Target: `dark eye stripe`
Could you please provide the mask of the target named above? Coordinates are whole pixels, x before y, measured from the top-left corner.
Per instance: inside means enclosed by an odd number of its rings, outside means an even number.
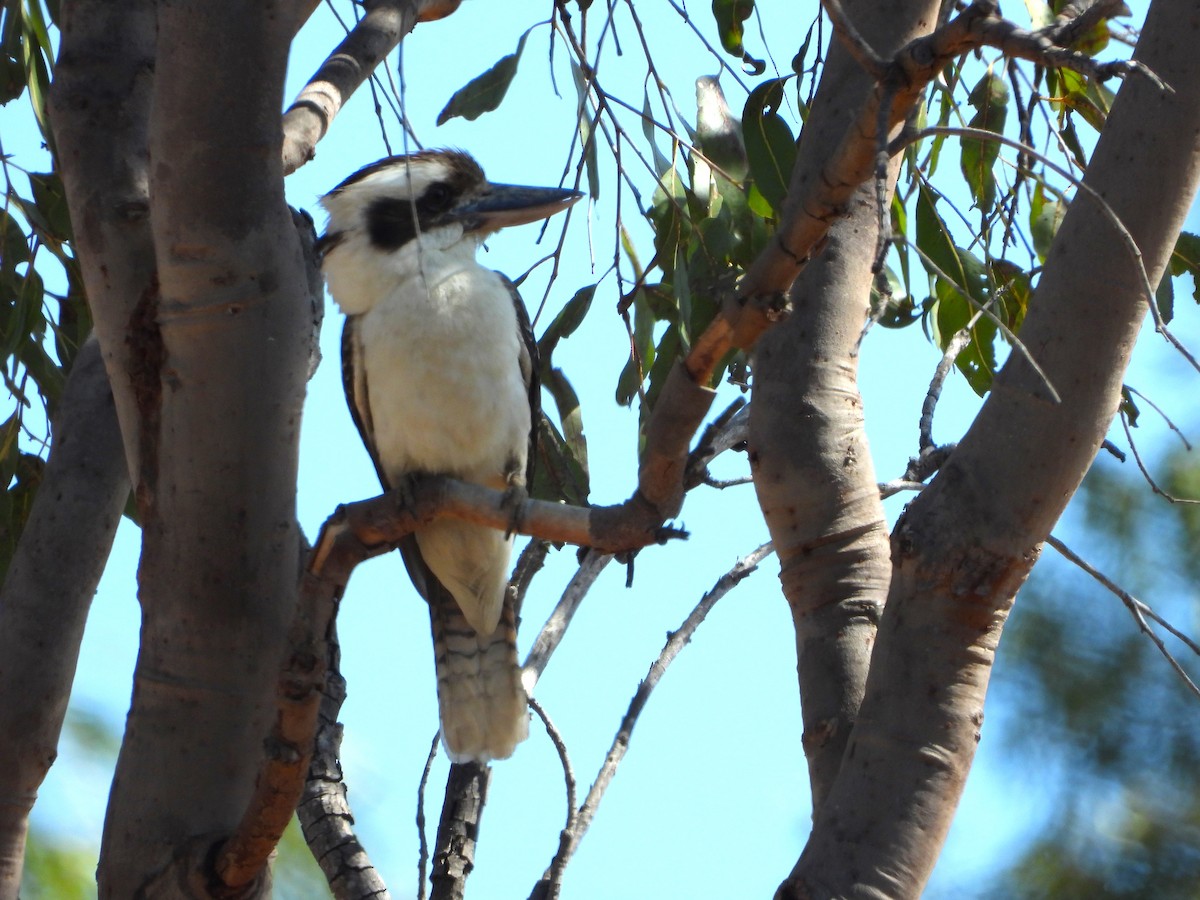
[[[417,222],[413,214],[413,205],[408,199],[380,198],[369,204],[366,213],[366,226],[368,235],[372,244],[382,250],[389,252],[397,250],[415,238],[417,233]]]

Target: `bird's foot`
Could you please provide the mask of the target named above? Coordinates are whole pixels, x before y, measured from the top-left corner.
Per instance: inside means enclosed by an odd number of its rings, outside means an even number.
[[[393,479],[392,493],[396,500],[399,507],[410,512],[415,502],[416,492],[416,485],[422,477],[419,473],[407,473]]]

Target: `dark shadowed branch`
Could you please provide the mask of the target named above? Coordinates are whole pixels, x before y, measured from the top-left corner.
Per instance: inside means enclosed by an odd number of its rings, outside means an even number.
[[[450,767],[441,817],[433,856],[431,900],[464,900],[466,879],[473,869],[480,819],[486,802],[492,771],[489,766],[472,762],[454,764]]]
[[[331,626],[328,661],[313,755],[297,813],[307,843],[322,871],[336,900],[384,900],[390,895],[353,830],[354,820],[347,798],[347,789],[339,759],[342,734],[338,716],[346,695],[346,684],[339,670],[340,653],[337,642],[335,626]]]
[[[0,819],[0,896],[16,896],[20,887],[28,814],[56,753],[90,603],[106,563],[129,491],[129,480],[112,398],[97,341],[93,336],[83,345],[74,363],[53,422],[51,449],[34,504],[0,591],[0,711],[0,758]]]

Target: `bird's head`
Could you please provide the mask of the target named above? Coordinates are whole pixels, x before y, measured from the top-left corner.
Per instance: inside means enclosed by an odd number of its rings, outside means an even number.
[[[453,150],[437,150],[384,158],[355,172],[320,201],[330,216],[327,230],[318,248],[327,255],[349,241],[365,242],[377,252],[394,253],[414,243],[420,236],[440,234],[451,243],[469,235],[476,243],[503,227],[537,221],[568,208],[583,195],[571,189],[530,187],[489,182],[478,163],[467,153]]]

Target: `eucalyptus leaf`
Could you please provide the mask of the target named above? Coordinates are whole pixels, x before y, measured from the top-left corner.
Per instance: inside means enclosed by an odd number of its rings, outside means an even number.
[[[453,94],[436,119],[439,126],[456,117],[474,120],[484,113],[497,109],[503,100],[516,74],[520,58],[530,31],[526,31],[520,38],[515,52],[501,58],[489,69],[473,79]]]

